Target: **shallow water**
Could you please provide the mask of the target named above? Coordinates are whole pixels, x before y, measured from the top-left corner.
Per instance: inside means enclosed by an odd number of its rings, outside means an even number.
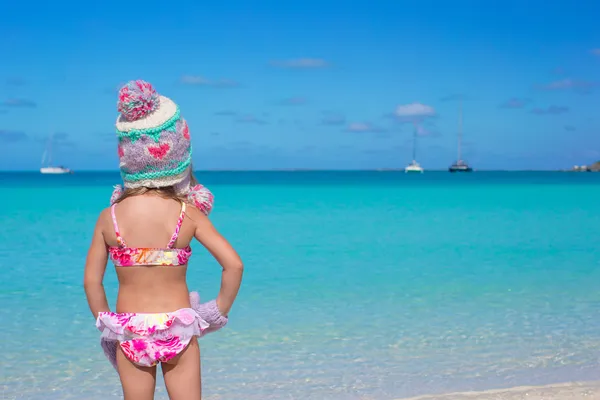
[[[600,276],[596,239],[600,218],[597,206],[600,195],[600,174],[478,172],[466,175],[429,172],[419,176],[393,172],[214,172],[198,174],[217,199],[211,219],[242,255],[246,266],[243,285],[227,328],[202,339],[204,392],[207,399],[387,399],[431,393],[597,378],[600,343],[600,292],[596,289]],[[85,254],[97,213],[108,204],[112,185],[120,181],[117,173],[83,173],[70,176],[43,176],[36,174],[1,174],[0,243],[0,339],[3,357],[0,386],[6,399],[103,399],[121,396],[117,375],[103,357],[81,285]],[[217,294],[221,268],[196,244],[189,271],[190,288],[199,290],[204,300]],[[109,265],[105,285],[112,305],[116,294],[116,275]],[[162,382],[158,383],[158,400],[167,398]]]

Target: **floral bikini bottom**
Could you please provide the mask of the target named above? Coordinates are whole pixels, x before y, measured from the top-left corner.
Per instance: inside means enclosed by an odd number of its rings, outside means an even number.
[[[193,337],[203,335],[210,325],[207,321],[201,318],[197,311],[191,308],[183,308],[173,312],[148,314],[138,313],[123,313],[103,312],[99,313],[95,326],[101,331],[101,344],[105,354],[113,366],[116,368],[116,350],[119,345],[127,358],[132,362],[138,365],[148,367],[156,365],[160,362],[167,362],[173,358],[185,349]]]

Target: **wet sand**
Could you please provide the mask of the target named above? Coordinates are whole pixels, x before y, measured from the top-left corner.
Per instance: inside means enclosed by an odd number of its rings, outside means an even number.
[[[577,400],[581,399],[590,400],[600,400],[600,381],[595,382],[578,382],[540,386],[524,386],[506,389],[491,390],[476,392],[463,392],[435,395],[425,395],[416,397],[401,399],[402,400],[507,400]]]

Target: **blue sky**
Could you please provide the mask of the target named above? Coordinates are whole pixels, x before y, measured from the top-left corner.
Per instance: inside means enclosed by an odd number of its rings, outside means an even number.
[[[146,79],[161,93],[177,101],[190,127],[194,148],[194,163],[197,169],[341,168],[399,168],[411,160],[411,139],[415,120],[419,131],[417,157],[424,168],[445,168],[455,160],[459,97],[464,101],[464,156],[475,168],[561,168],[600,160],[600,53],[599,2],[547,1],[351,1],[246,1],[202,2],[182,1],[168,5],[165,1],[119,2],[111,0],[87,4],[79,2],[3,2],[0,14],[0,119],[1,169],[38,169],[46,137],[56,131],[54,161],[77,169],[118,169],[114,131],[117,86],[131,79]]]

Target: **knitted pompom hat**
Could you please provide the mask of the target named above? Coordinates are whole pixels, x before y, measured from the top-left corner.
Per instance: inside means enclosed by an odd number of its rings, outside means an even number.
[[[175,186],[188,178],[191,172],[191,158],[192,150],[189,131],[187,124],[180,114],[179,108],[172,100],[157,93],[150,83],[140,80],[129,82],[120,89],[118,95],[118,110],[120,114],[116,122],[116,132],[119,140],[118,151],[120,163],[120,169],[125,188],[136,188],[140,187],[157,188],[171,186]]]
[[[116,122],[116,131],[118,138],[118,153],[120,162],[119,166],[125,189],[142,187],[157,188],[173,186],[178,194],[187,197],[189,203],[194,205],[207,216],[212,209],[214,197],[208,189],[201,185],[192,183],[192,168],[191,159],[192,149],[188,124],[181,116],[179,108],[172,100],[157,93],[150,83],[140,80],[129,82],[119,90],[117,108],[120,114]],[[124,189],[120,186],[116,186],[111,197],[112,204],[123,194]]]

